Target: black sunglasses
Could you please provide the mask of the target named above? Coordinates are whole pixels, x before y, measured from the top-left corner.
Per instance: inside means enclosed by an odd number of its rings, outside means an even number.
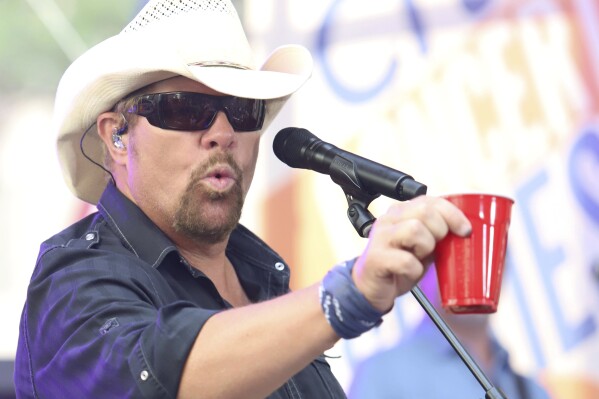
[[[137,98],[137,103],[126,112],[146,117],[151,125],[165,129],[187,131],[195,131],[208,129],[214,122],[218,112],[223,111],[234,130],[248,132],[261,130],[265,116],[265,100],[244,98],[229,96],[217,96],[193,92],[168,92],[142,95]]]

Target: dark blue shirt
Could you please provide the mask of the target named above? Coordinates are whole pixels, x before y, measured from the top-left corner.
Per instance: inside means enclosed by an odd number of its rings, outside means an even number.
[[[186,358],[203,324],[214,314],[230,307],[205,275],[189,266],[172,243],[137,206],[109,183],[98,204],[98,211],[73,225],[43,243],[29,287],[21,320],[19,341],[15,366],[15,383],[18,398],[175,398]],[[288,292],[290,272],[280,257],[262,241],[240,224],[232,234],[226,251],[251,302],[265,301]],[[270,396],[274,398],[345,398],[344,394],[324,358],[319,357]]]

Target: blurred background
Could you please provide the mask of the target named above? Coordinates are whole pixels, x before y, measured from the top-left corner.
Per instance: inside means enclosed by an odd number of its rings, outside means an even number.
[[[492,316],[493,331],[508,350],[513,369],[538,380],[556,398],[599,398],[599,177],[599,3],[594,0],[356,0],[239,0],[235,2],[260,63],[278,45],[297,42],[309,48],[316,59],[313,77],[290,102],[263,137],[259,165],[242,220],[284,256],[293,269],[292,287],[298,288],[319,280],[334,263],[358,255],[365,245],[347,219],[344,193],[324,175],[288,168],[272,154],[272,137],[283,127],[298,126],[339,147],[403,171],[428,186],[429,195],[457,192],[495,192],[515,199],[499,312]],[[12,398],[12,371],[20,314],[40,243],[95,208],[76,200],[64,185],[56,157],[51,118],[56,85],[67,66],[87,48],[119,32],[146,2],[137,0],[5,0],[0,3],[0,314],[4,321],[0,333],[0,398]],[[381,327],[353,340],[340,342],[331,352],[331,366],[345,388],[350,385],[357,365],[369,356],[399,343],[424,316],[419,306],[409,294],[399,299]],[[382,197],[369,207],[375,217],[391,203]]]

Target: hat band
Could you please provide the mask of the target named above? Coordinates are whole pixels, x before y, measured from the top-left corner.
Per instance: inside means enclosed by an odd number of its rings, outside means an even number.
[[[252,69],[248,67],[240,64],[223,61],[202,61],[204,62],[189,63],[188,66],[214,67],[229,67],[239,69],[247,70],[251,70]]]

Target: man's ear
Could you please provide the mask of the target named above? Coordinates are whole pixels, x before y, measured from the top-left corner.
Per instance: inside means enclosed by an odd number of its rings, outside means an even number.
[[[127,143],[128,141],[126,133],[128,127],[127,122],[121,114],[113,112],[106,112],[99,115],[97,119],[97,127],[99,136],[104,143],[112,159],[115,164],[123,165],[126,164],[127,158]]]

